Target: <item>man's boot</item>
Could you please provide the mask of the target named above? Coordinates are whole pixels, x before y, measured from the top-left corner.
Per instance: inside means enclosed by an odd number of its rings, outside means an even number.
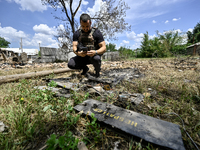
[[[86,65],[83,69],[82,73],[80,74],[82,75],[86,75],[87,71],[88,72],[89,69]]]
[[[100,72],[96,72],[95,77],[98,78],[100,76]]]

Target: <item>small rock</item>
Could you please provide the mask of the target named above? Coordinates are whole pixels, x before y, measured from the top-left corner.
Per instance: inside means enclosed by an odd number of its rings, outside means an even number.
[[[184,79],[184,82],[187,83],[191,83],[193,81],[186,79]]]
[[[146,97],[150,97],[151,95],[151,93],[144,93],[142,94]]]
[[[139,93],[133,93],[135,94],[131,94],[131,96],[135,96],[130,98],[131,102],[132,103],[136,105],[139,105],[144,99],[144,95]]]
[[[79,142],[77,147],[78,149],[79,150],[88,150],[88,149],[85,144],[85,143],[81,141],[82,142]]]
[[[180,72],[182,72],[182,70],[177,70]]]
[[[134,77],[139,78],[139,75],[134,75]]]
[[[114,150],[119,150],[118,147],[119,149],[119,145],[120,141],[117,141],[113,144],[115,145]]]
[[[8,128],[1,120],[0,123],[0,132],[4,132],[6,129],[7,128]]]

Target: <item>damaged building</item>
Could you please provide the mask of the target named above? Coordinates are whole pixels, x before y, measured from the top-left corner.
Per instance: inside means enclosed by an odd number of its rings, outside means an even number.
[[[13,63],[17,62],[28,63],[26,62],[31,61],[37,58],[38,56],[38,50],[36,49],[23,49],[23,51],[19,48],[0,48],[0,62],[3,63]]]

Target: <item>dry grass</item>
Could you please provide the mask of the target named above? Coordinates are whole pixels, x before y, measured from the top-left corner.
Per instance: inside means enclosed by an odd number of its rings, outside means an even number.
[[[195,59],[186,60],[162,59],[136,59],[138,60],[110,62],[103,62],[102,71],[114,68],[125,68],[129,67],[138,68],[140,72],[145,74],[144,78],[133,79],[134,84],[124,81],[113,90],[120,92],[126,91],[130,93],[151,93],[151,96],[147,96],[141,104],[137,106],[130,106],[129,109],[134,111],[177,124],[182,127],[181,121],[175,116],[167,115],[168,113],[173,112],[177,113],[183,119],[187,131],[198,145],[200,145],[200,98],[199,94],[200,90],[200,73],[199,60]],[[33,89],[34,86],[47,84],[40,78],[26,81],[22,80],[16,83],[9,83],[0,85],[0,108],[5,110],[6,106],[8,110],[4,113],[0,113],[0,120],[6,123],[10,127],[8,135],[4,137],[13,139],[7,143],[15,143],[19,140],[19,145],[14,144],[9,149],[20,149],[27,148],[27,142],[23,145],[24,139],[29,139],[29,146],[34,147],[32,143],[41,140],[44,144],[47,139],[46,135],[50,136],[53,132],[59,135],[63,135],[65,129],[72,130],[77,138],[82,139],[89,136],[93,138],[97,136],[95,133],[87,134],[87,118],[79,118],[78,122],[69,128],[63,125],[63,122],[67,121],[65,114],[70,111],[67,108],[71,102],[79,103],[88,97],[87,93],[74,93],[73,97],[69,99],[62,99],[49,97],[48,101],[35,101],[34,97],[25,96],[26,94],[33,95],[37,95]],[[104,127],[97,127],[93,129],[96,131],[100,130],[100,136],[96,144],[94,140],[87,143],[87,148],[92,149],[106,148],[110,149],[114,147],[114,142],[120,141],[120,149],[149,149],[148,146],[140,144],[143,143],[136,140],[128,139],[121,135],[118,135],[114,132]],[[20,128],[17,128],[12,119],[15,111],[20,111],[20,113],[29,112],[24,116],[26,119],[31,118],[33,119],[28,121],[31,125],[35,124],[38,133],[29,133],[28,130],[31,127],[26,127],[28,133],[19,132]],[[21,74],[22,73],[53,69],[44,67],[45,68],[40,68],[18,69],[1,73],[1,75]],[[186,149],[195,149],[191,141],[183,130],[181,130],[183,139]],[[53,109],[57,111],[57,115],[53,114],[49,111],[45,112],[38,110],[42,110],[49,104],[60,107]],[[72,73],[64,73],[55,76],[51,75],[45,78],[54,78],[67,77],[72,75]],[[107,102],[111,103],[116,102],[116,96],[107,97]],[[44,97],[50,93],[37,93]],[[152,93],[147,88],[150,88],[157,93]],[[78,115],[72,112],[72,114],[75,118]],[[19,100],[24,96],[23,103]],[[99,96],[92,98],[100,100]],[[151,149],[155,149],[158,147],[155,146],[150,148]],[[3,134],[0,137],[1,142],[3,138]],[[94,69],[90,64],[90,70]],[[78,82],[78,79],[74,79],[74,82]],[[38,131],[38,129],[44,129],[44,131]],[[102,131],[106,129],[106,134]],[[40,147],[43,145],[38,145],[36,147]],[[42,135],[38,136],[35,136],[42,133]],[[9,111],[14,113],[12,115]]]

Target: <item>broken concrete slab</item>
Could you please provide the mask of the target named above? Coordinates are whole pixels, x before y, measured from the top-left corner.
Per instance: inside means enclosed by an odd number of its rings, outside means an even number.
[[[89,99],[80,104],[75,106],[74,109],[78,111],[83,111],[84,114],[92,115],[90,114],[94,113],[96,118],[106,124],[114,127],[131,135],[144,139],[145,141],[149,142],[165,147],[178,150],[185,150],[182,139],[180,128],[179,126],[170,122],[165,121],[157,119],[152,117],[137,113],[133,111],[127,110],[116,106],[91,99]]]

